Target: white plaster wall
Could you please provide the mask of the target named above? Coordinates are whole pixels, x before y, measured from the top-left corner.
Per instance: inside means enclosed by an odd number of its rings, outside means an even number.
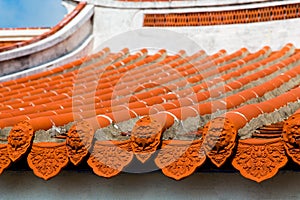
[[[151,41],[145,44],[148,48],[152,40],[159,40],[158,34],[150,35],[143,35],[144,31],[148,32],[152,31],[153,33],[159,30],[168,30],[177,33],[183,34],[183,37],[187,37],[196,42],[200,48],[206,50],[209,54],[214,53],[221,49],[225,49],[229,52],[235,51],[243,47],[247,47],[251,51],[255,51],[268,44],[273,50],[277,50],[287,43],[293,43],[295,46],[300,47],[300,29],[295,27],[300,27],[300,19],[293,19],[278,21],[265,22],[246,24],[240,24],[216,26],[188,27],[162,27],[156,28],[142,27],[143,21],[143,17],[145,13],[157,13],[180,12],[191,12],[206,11],[207,8],[165,9],[149,9],[145,10],[135,9],[126,9],[95,7],[94,27],[95,43],[96,50],[110,44],[114,40],[119,42],[113,46],[134,48],[138,47],[137,43],[141,44],[140,40],[146,40]],[[160,43],[162,47],[166,48],[172,45],[176,44],[179,49],[189,49],[190,44],[178,40],[168,39],[168,37],[161,37]],[[135,37],[131,37],[132,32],[138,30]],[[117,38],[122,34],[122,40]],[[120,50],[113,47],[112,50]],[[128,32],[127,37],[123,35]],[[193,53],[192,49],[189,53]],[[215,8],[220,10],[221,8]]]
[[[145,200],[164,199],[180,200],[201,199],[210,199],[223,200],[227,199],[238,200],[268,199],[272,200],[281,199],[300,199],[299,182],[300,184],[300,172],[292,172],[290,171],[280,172],[273,178],[259,184],[244,178],[239,173],[197,173],[181,181],[176,181],[166,177],[161,172],[145,174],[121,174],[110,179],[101,178],[90,172],[62,171],[59,175],[48,181],[44,181],[36,176],[30,171],[5,171],[0,177],[0,199],[41,199],[45,200],[56,199],[72,200],[79,199],[100,199],[107,200],[111,199],[115,200],[119,199],[126,200],[141,199]]]

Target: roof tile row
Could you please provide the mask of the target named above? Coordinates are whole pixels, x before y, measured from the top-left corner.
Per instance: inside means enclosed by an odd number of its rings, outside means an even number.
[[[229,55],[223,50],[209,56],[202,50],[189,57],[182,50],[174,55],[167,55],[166,50],[161,50],[153,55],[147,55],[147,50],[143,49],[134,54],[130,54],[128,48],[114,54],[107,48],[99,52],[55,69],[12,81],[1,83],[0,110],[1,143],[0,150],[0,173],[23,156],[27,156],[28,165],[36,175],[46,180],[55,176],[70,162],[77,166],[87,156],[87,163],[98,176],[111,177],[127,169],[134,158],[147,165],[153,157],[155,165],[166,175],[178,180],[189,176],[209,158],[213,164],[220,168],[230,160],[233,166],[240,171],[243,176],[258,182],[274,176],[281,167],[285,165],[288,159],[285,152],[296,162],[300,163],[297,154],[299,150],[297,131],[299,112],[292,115],[299,107],[298,101],[300,94],[298,76],[300,72],[299,61],[299,51],[291,44],[287,44],[279,52],[272,52],[269,46],[251,54],[245,47]],[[280,127],[270,124],[281,122]],[[282,122],[290,116],[287,120],[282,129]]]

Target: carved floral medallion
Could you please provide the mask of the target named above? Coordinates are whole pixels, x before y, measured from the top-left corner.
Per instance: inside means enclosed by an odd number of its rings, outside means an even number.
[[[0,144],[0,174],[2,174],[5,169],[11,164],[11,161],[8,154],[7,149],[7,144]]]
[[[282,138],[284,142],[286,151],[288,155],[292,158],[293,161],[300,165],[300,114],[296,114],[289,118],[284,124],[283,129]]]
[[[93,169],[94,173],[100,176],[108,178],[115,176],[121,172],[125,166],[126,166],[132,161],[133,157],[133,153],[131,152],[130,141],[96,141],[90,156],[88,160],[88,165]]]
[[[137,158],[139,160],[143,163],[145,163],[157,149],[160,144],[161,140],[161,136],[164,128],[159,122],[149,116],[147,116],[137,121],[131,133],[131,147]]]
[[[206,153],[206,154],[210,159],[217,167],[221,167],[232,154],[232,151],[236,144],[237,131],[234,127],[233,123],[232,123],[227,119],[225,119],[220,117],[210,121],[204,128],[203,131],[204,142],[203,143],[203,147]]]
[[[162,172],[167,176],[179,180],[186,177],[190,175],[200,166],[205,162],[206,157],[204,151],[201,146],[202,142],[201,140],[189,141],[185,141],[171,140],[169,141],[163,141],[162,148],[159,152],[155,160],[157,166],[162,169]]]
[[[8,137],[8,142],[7,149],[9,157],[13,162],[19,159],[22,155],[26,153],[31,144],[34,133],[34,131],[32,127],[29,122],[25,121],[24,121],[17,123],[11,130]]]
[[[92,142],[94,134],[94,130],[93,129],[88,122],[84,121],[80,121],[73,125],[68,132],[67,138],[66,140],[67,150],[68,156],[70,160],[74,165],[78,165],[81,161],[88,153],[90,149]]]
[[[286,164],[288,160],[285,154],[284,145],[282,141],[278,138],[274,139],[254,139],[250,138],[252,139],[240,140],[238,145],[237,152],[232,162],[233,166],[240,171],[241,174],[245,177],[255,181],[260,182],[270,178],[274,176],[278,171],[282,167]]]
[[[29,166],[33,171],[35,175],[46,180],[47,180],[57,175],[62,169],[64,167],[68,164],[68,161],[67,150],[65,142],[61,143],[47,142],[43,142],[39,143],[33,143],[31,151],[28,156],[27,159]]]

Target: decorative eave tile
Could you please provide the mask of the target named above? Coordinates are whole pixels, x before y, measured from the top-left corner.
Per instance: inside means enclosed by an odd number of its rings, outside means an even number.
[[[8,141],[7,149],[9,157],[13,162],[17,161],[20,157],[26,153],[31,145],[34,133],[33,127],[31,126],[29,122],[25,121],[21,121],[14,126],[13,127],[10,132],[8,138],[7,137]]]
[[[78,165],[82,160],[88,153],[91,147],[94,135],[94,131],[90,124],[88,122],[84,121],[79,121],[81,122],[76,122],[70,129],[68,132],[66,141],[67,153],[70,160],[74,165]]]
[[[7,149],[7,144],[0,144],[0,174],[2,174],[5,169],[10,166],[11,162],[12,162],[10,158],[9,157]]]
[[[126,166],[131,162],[133,158],[133,154],[131,150],[130,143],[130,141],[126,140],[128,141],[96,141],[93,147],[93,149],[89,158],[87,162],[89,166],[93,169],[94,173],[100,176],[108,178],[115,176],[121,172],[125,166]]]
[[[292,115],[289,119],[285,121],[283,128],[282,138],[284,142],[284,144],[287,154],[291,157],[293,161],[299,165],[300,165],[300,113],[299,113]]]
[[[58,143],[54,142],[41,142],[37,143],[33,143],[31,150],[27,158],[27,163],[28,161],[29,166],[33,171],[35,175],[46,180],[48,180],[53,177],[57,175],[62,169],[64,167],[68,164],[69,160],[68,160],[66,144],[65,142]]]
[[[236,154],[231,164],[238,170],[239,170],[242,175],[247,178],[253,180],[257,182],[261,182],[265,180],[273,177],[278,171],[282,167],[286,164],[288,160],[285,154],[284,145],[280,138],[272,139],[256,139],[250,138],[252,139],[240,140],[239,141]]]
[[[217,167],[221,167],[232,154],[233,149],[236,145],[237,130],[235,129],[234,125],[230,120],[225,118],[220,117],[210,121],[204,128],[203,131],[204,142],[203,143],[203,147],[205,150],[206,154],[210,159]]]
[[[182,179],[190,175],[200,166],[205,162],[206,158],[204,151],[201,146],[202,146],[202,140],[188,141],[171,140],[169,141],[163,141],[161,150],[159,152],[155,160],[156,165],[161,168],[163,173],[167,176],[178,180]]]

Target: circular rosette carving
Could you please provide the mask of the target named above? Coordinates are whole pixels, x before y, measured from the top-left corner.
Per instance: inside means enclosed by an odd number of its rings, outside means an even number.
[[[94,173],[100,176],[108,178],[115,176],[121,172],[125,166],[126,166],[131,162],[133,158],[133,154],[130,150],[130,142],[128,141],[96,141],[94,145],[93,150],[88,160],[88,165],[93,169]]]
[[[19,159],[22,155],[26,153],[31,144],[33,138],[34,132],[33,128],[32,127],[29,122],[25,121],[24,121],[17,123],[11,130],[8,137],[8,142],[7,149],[9,157],[13,162]]]
[[[68,156],[70,160],[74,165],[78,165],[82,160],[88,153],[90,149],[94,135],[94,131],[93,129],[88,122],[84,121],[80,121],[73,125],[68,132],[67,138],[66,140],[67,150]]]
[[[139,160],[143,163],[145,163],[157,149],[158,146],[160,145],[162,132],[163,130],[163,126],[155,119],[148,116],[137,121],[134,127],[133,127],[130,140],[131,140],[131,147],[137,158]]]
[[[35,175],[46,180],[47,180],[57,175],[62,169],[64,167],[68,164],[68,160],[66,144],[64,143],[44,142],[40,142],[42,143],[34,143],[32,146],[31,151],[28,156],[27,159],[29,166],[33,171]]]
[[[205,162],[206,157],[203,149],[201,148],[202,142],[201,140],[189,141],[182,141],[172,140],[170,141],[163,141],[162,148],[159,152],[155,160],[157,166],[162,169],[162,172],[167,176],[179,180],[186,177],[190,175],[200,166]]]
[[[0,174],[2,174],[5,169],[11,164],[11,161],[8,154],[7,149],[7,144],[0,144]]]
[[[240,140],[238,145],[237,152],[232,162],[233,166],[240,171],[243,176],[252,180],[259,182],[263,181],[272,177],[278,172],[278,170],[286,164],[288,160],[285,154],[284,146],[280,138],[274,139],[252,139]]]
[[[230,120],[225,118],[220,117],[210,121],[208,124],[206,124],[203,130],[203,136],[204,138],[203,147],[206,153],[206,154],[210,159],[217,167],[221,167],[232,154],[232,151],[236,144],[237,131],[234,127],[233,123],[230,122]]]
[[[300,114],[296,114],[292,116],[284,123],[283,129],[282,138],[284,142],[287,153],[293,160],[295,162],[300,165]]]

